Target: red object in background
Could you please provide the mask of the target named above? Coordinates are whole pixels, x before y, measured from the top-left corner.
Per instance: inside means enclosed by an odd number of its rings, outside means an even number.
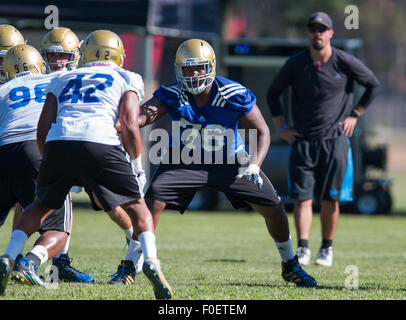
[[[126,32],[121,34],[120,35],[121,40],[122,39],[125,51],[126,56],[124,60],[123,68],[125,69],[132,70],[135,63],[135,57],[136,59],[135,51],[135,47],[137,40],[138,36],[135,34],[130,32]]]
[[[164,43],[165,39],[164,36],[160,35],[154,35],[153,38],[153,63],[154,75],[157,75],[159,71],[162,64],[163,57]]]
[[[247,22],[246,21],[246,17],[243,13],[237,12],[229,12],[228,16],[225,34],[225,39],[230,40],[235,39],[244,35],[245,34]]]
[[[141,40],[138,35],[130,32],[127,32],[120,34],[121,39],[122,39],[125,50],[126,58],[125,56],[123,67],[124,69],[133,70],[136,68],[137,51],[136,47],[137,43]],[[153,68],[154,76],[156,76],[159,71],[162,64],[164,45],[165,38],[161,35],[153,35]],[[138,64],[142,64],[139,62],[138,60]]]

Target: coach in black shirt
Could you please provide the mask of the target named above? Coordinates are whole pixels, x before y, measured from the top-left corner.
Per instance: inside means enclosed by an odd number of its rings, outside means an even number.
[[[289,183],[291,196],[295,199],[294,212],[298,243],[297,253],[300,263],[306,265],[310,263],[310,252],[308,242],[312,220],[312,203],[314,196],[321,200],[321,208],[322,244],[315,262],[320,265],[331,266],[333,259],[332,243],[339,214],[339,201],[352,199],[352,157],[348,137],[352,136],[358,118],[362,115],[377,93],[379,83],[372,71],[352,55],[331,46],[330,41],[334,33],[332,21],[326,13],[316,12],[309,17],[308,26],[308,35],[311,47],[290,57],[274,79],[268,91],[268,102],[275,125],[282,139],[291,144],[291,150],[289,168]],[[293,127],[288,127],[285,122],[279,97],[290,86],[292,90],[292,109]],[[353,106],[353,94],[354,80],[366,88],[357,105]]]

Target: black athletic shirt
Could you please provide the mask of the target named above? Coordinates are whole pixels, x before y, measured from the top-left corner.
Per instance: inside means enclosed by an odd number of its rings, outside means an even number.
[[[366,108],[375,97],[380,83],[371,70],[355,57],[337,48],[332,48],[332,55],[326,63],[319,65],[311,59],[310,49],[304,50],[290,57],[274,79],[267,93],[267,98],[272,116],[279,116],[283,114],[282,108],[279,97],[286,88],[292,86],[292,107],[293,127],[300,132],[307,138],[319,137],[324,138],[331,138],[340,135],[342,130],[338,123],[348,117],[353,107],[353,92],[354,80],[366,88],[358,104]]]

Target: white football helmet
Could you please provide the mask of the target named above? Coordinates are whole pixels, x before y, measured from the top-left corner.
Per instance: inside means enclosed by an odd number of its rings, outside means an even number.
[[[199,94],[209,86],[211,85],[215,77],[216,60],[214,50],[206,41],[199,39],[191,39],[182,43],[177,50],[175,61],[175,70],[176,78],[182,90],[187,91],[193,94]],[[183,68],[190,66],[204,66],[204,75],[198,76],[184,76]]]

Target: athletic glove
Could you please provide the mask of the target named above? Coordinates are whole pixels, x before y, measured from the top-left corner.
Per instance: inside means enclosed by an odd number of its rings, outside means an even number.
[[[145,172],[142,168],[142,162],[141,153],[138,157],[132,160],[131,161],[135,173],[138,179],[137,180],[139,184],[141,190],[144,190],[146,183],[147,182]]]
[[[250,164],[247,168],[243,173],[236,176],[237,179],[245,179],[248,181],[250,181],[257,185],[259,189],[261,189],[263,185],[263,180],[260,176],[260,169],[258,165],[254,164]]]

